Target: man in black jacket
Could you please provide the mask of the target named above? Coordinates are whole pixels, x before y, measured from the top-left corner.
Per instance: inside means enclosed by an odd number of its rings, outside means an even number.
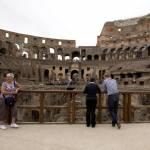
[[[97,98],[96,94],[100,94],[100,90],[99,86],[95,83],[95,79],[93,78],[91,78],[89,83],[86,85],[84,90],[84,94],[86,94],[86,110],[87,108],[86,117],[86,124],[88,128],[91,124],[93,128],[94,126],[95,128],[96,122],[96,116],[95,112],[97,103]]]

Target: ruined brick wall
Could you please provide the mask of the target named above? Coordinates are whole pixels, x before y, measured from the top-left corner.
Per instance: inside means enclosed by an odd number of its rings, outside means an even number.
[[[2,81],[3,75],[5,72],[10,71],[14,72],[16,75],[18,80],[25,83],[43,83],[64,80],[68,79],[70,77],[76,76],[80,80],[87,81],[92,75],[98,80],[102,80],[103,76],[106,71],[110,71],[114,77],[120,81],[117,81],[121,84],[127,83],[126,81],[127,79],[129,84],[132,84],[132,81],[137,80],[137,84],[149,83],[147,81],[150,74],[150,66],[149,62],[150,56],[150,15],[147,16],[125,20],[120,20],[112,22],[106,22],[101,33],[98,37],[96,46],[84,46],[76,47],[76,41],[74,40],[55,39],[51,38],[33,36],[29,35],[21,34],[4,30],[0,30],[0,81]],[[140,65],[137,65],[139,61]]]

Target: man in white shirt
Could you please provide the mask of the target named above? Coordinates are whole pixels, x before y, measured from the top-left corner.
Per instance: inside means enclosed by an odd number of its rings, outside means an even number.
[[[115,127],[116,124],[119,130],[121,127],[120,122],[119,124],[117,114],[118,110],[119,94],[117,83],[115,79],[112,79],[110,74],[105,74],[104,76],[105,78],[103,82],[103,86],[105,91],[107,92],[108,98],[108,106],[109,110],[112,120],[112,127]]]

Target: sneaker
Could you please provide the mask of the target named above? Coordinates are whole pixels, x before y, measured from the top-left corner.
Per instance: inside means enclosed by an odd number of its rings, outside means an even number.
[[[118,130],[119,129],[121,128],[121,124],[119,123],[117,123]]]
[[[3,129],[4,130],[8,128],[4,125],[0,125],[0,129]]]
[[[13,123],[9,126],[12,128],[19,128],[19,126],[15,123]]]

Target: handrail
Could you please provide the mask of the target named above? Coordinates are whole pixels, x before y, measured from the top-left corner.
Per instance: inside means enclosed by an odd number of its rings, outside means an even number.
[[[83,92],[82,90],[20,90],[19,93],[34,93],[39,94],[39,105],[18,105],[18,108],[23,109],[21,108],[28,109],[33,109],[37,108],[39,111],[39,121],[40,123],[44,123],[44,109],[53,109],[55,108],[60,109],[64,108],[67,109],[68,117],[68,123],[72,124],[77,122],[75,121],[76,115],[76,113],[75,113],[77,109],[85,109],[85,106],[76,106],[76,101],[75,99],[76,95],[80,95],[84,93]],[[131,104],[132,101],[131,96],[135,94],[150,94],[150,90],[142,91],[133,90],[131,91],[125,90],[121,90],[120,92],[120,96],[121,94],[123,98],[123,105],[118,107],[120,108],[118,109],[122,110],[123,114],[123,120],[125,123],[129,123],[132,122],[133,118],[133,116],[132,111],[136,109],[142,108],[143,107],[135,106],[133,107]],[[67,98],[67,104],[66,106],[62,105],[44,105],[44,100],[46,92],[47,93],[57,93],[55,94],[63,93]],[[97,109],[98,111],[98,122],[101,123],[102,123],[102,110],[104,109],[108,109],[108,107],[107,106],[103,106],[102,103],[104,100],[105,99],[104,96],[106,93],[102,92],[103,93],[99,94]],[[150,106],[145,106],[145,108],[150,108]],[[144,105],[143,106],[144,108]]]

